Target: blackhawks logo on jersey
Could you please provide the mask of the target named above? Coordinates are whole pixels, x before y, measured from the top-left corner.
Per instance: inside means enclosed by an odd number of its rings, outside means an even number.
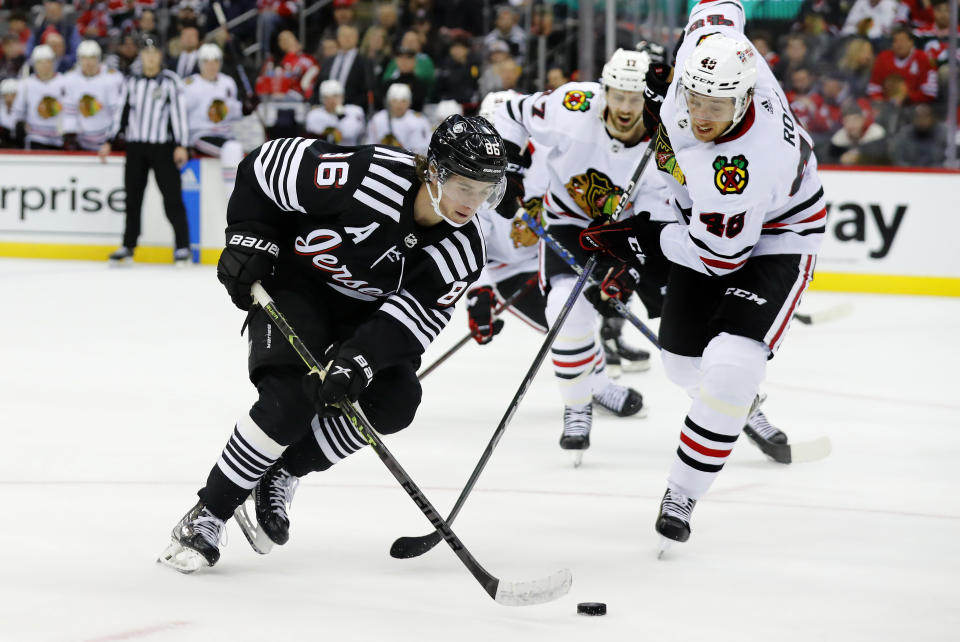
[[[62,110],[62,105],[54,96],[44,96],[37,107],[37,113],[42,118],[55,118]]]
[[[619,201],[623,194],[623,189],[615,185],[607,175],[591,167],[585,173],[573,176],[566,184],[567,192],[585,214],[592,218],[604,215],[612,215],[616,209]]]
[[[742,155],[736,155],[729,160],[724,156],[718,156],[713,163],[713,167],[716,171],[715,178],[715,185],[721,194],[741,194],[748,183],[749,176],[747,170],[748,160]]]
[[[590,101],[594,95],[592,91],[570,90],[564,95],[563,106],[570,111],[587,111],[590,106]]]
[[[664,128],[660,126],[657,131],[657,135],[654,145],[657,169],[670,175],[681,185],[685,185],[685,177],[676,159],[675,154]]]
[[[326,127],[322,132],[320,136],[323,139],[329,142],[336,144],[340,144],[342,140],[342,134],[338,128],[334,127]]]
[[[102,104],[96,97],[89,94],[84,94],[80,99],[78,103],[78,110],[81,115],[86,118],[92,117],[99,113],[102,109]]]
[[[216,123],[222,122],[226,117],[228,113],[228,108],[225,102],[220,99],[213,100],[208,108],[207,114],[210,121]]]
[[[402,147],[400,141],[391,132],[380,139],[380,144],[382,145],[394,147]],[[460,123],[457,123],[458,126]]]

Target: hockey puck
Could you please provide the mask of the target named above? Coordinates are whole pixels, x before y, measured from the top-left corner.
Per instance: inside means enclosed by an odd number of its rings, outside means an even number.
[[[577,613],[581,615],[598,616],[607,614],[607,606],[605,603],[593,602],[584,602],[582,603],[578,603],[577,608]]]

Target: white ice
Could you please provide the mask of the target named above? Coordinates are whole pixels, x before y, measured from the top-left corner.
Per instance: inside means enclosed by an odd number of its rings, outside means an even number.
[[[834,453],[820,463],[774,465],[743,438],[713,488],[695,509],[692,538],[657,561],[653,523],[688,402],[665,378],[661,366],[621,379],[643,392],[649,416],[624,420],[598,414],[583,466],[574,471],[569,454],[558,449],[562,409],[549,366],[540,372],[453,529],[487,569],[505,580],[532,580],[566,566],[574,572],[573,590],[564,598],[540,607],[503,608],[488,597],[444,544],[418,559],[396,561],[387,552],[396,536],[428,534],[431,527],[372,452],[362,452],[327,472],[304,479],[292,508],[292,540],[266,557],[255,555],[233,523],[219,565],[187,577],[155,564],[173,526],[190,506],[235,422],[255,398],[246,376],[242,313],[233,308],[210,267],[136,266],[114,270],[98,263],[0,260],[3,307],[0,329],[0,638],[3,642],[140,640],[547,641],[623,640],[944,641],[960,637],[960,410],[956,371],[960,355],[960,300],[809,292],[801,306],[808,313],[850,301],[852,315],[816,327],[795,324],[768,372],[766,414],[796,441],[830,435]],[[540,336],[509,318],[504,332],[485,348],[471,343],[424,381],[424,402],[413,427],[387,440],[391,450],[442,513],[450,509],[542,342]],[[462,309],[424,360],[429,362],[466,332]],[[575,615],[578,601],[605,601],[609,615],[593,618]]]

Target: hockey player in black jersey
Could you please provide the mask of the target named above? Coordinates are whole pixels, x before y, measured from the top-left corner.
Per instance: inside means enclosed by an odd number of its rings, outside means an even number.
[[[248,414],[240,418],[199,494],[199,501],[173,529],[171,542],[158,561],[187,574],[218,561],[220,539],[230,515],[244,516],[243,503],[253,493],[257,519],[240,522],[245,534],[259,553],[288,540],[289,519],[286,511],[299,476],[327,469],[365,444],[334,404],[346,398],[356,402],[379,433],[395,433],[411,424],[422,396],[416,372],[422,353],[449,321],[455,303],[478,276],[485,262],[485,245],[475,213],[482,205],[495,206],[504,193],[506,156],[502,139],[485,119],[450,116],[434,132],[426,157],[379,145],[342,147],[320,140],[297,138],[272,140],[248,155],[239,168],[236,186],[227,209],[226,245],[216,272],[236,306],[248,311],[249,377],[259,394]],[[310,349],[330,368],[325,382],[310,374],[289,344],[275,331],[263,310],[252,308],[250,286],[260,280]]]

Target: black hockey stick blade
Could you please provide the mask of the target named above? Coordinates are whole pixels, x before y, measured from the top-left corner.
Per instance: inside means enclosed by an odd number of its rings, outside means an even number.
[[[435,531],[427,535],[416,537],[402,536],[395,540],[390,549],[390,556],[396,559],[408,559],[422,555],[430,550],[441,541],[440,535]]]
[[[798,313],[794,313],[794,318],[806,325],[817,324],[838,319],[848,315],[853,311],[853,306],[848,303],[843,303],[821,311],[808,314]]]

